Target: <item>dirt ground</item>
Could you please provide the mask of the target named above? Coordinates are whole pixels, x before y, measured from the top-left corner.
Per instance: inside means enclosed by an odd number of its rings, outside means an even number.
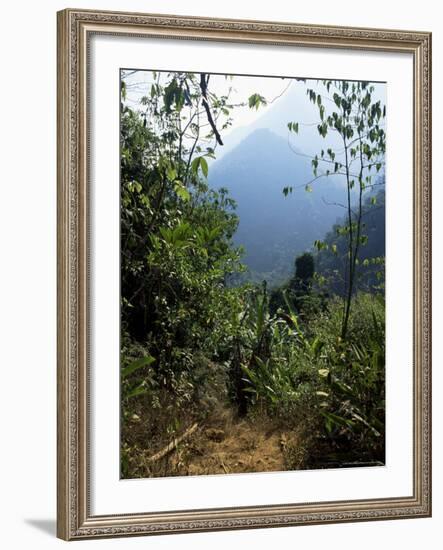
[[[230,409],[223,409],[217,414],[200,423],[191,422],[168,440],[164,440],[162,444],[143,448],[136,446],[131,449],[130,468],[128,478],[135,478],[208,475],[261,472],[286,471],[309,467],[323,468],[334,467],[379,466],[382,462],[372,460],[364,462],[364,458],[346,454],[333,454],[330,450],[319,447],[317,461],[310,464],[306,462],[308,448],[302,434],[286,429],[280,424],[265,417],[253,418],[237,418]]]
[[[285,455],[286,447],[292,436],[273,424],[260,422],[249,419],[240,419],[234,418],[225,410],[218,418],[214,418],[201,425],[188,437],[183,440],[170,452],[158,462],[157,467],[151,469],[151,476],[190,475],[206,475],[274,471],[282,471],[286,470]]]
[[[252,472],[275,471],[284,470],[284,460],[283,451],[284,439],[282,433],[270,427],[264,430],[260,429],[249,421],[244,420],[231,424],[229,431],[218,428],[202,428],[195,438],[186,445],[185,449],[178,451],[176,460],[181,461],[187,470],[187,475]]]

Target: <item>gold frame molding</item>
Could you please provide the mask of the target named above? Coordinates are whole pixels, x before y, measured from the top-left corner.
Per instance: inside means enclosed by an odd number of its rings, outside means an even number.
[[[431,157],[431,33],[407,31],[307,25],[278,22],[220,19],[68,9],[58,13],[58,166],[57,170],[58,190],[58,375],[57,410],[58,418],[57,535],[64,540],[119,536],[161,534],[404,518],[431,516]],[[412,54],[414,65],[414,258],[413,262],[414,354],[414,404],[413,493],[411,497],[247,507],[101,516],[91,516],[89,502],[88,461],[88,130],[87,122],[88,106],[87,90],[88,46],[91,34],[105,34],[301,46],[374,50],[386,52],[406,52]]]

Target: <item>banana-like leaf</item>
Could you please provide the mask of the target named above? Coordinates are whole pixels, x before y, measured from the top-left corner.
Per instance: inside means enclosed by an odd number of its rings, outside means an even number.
[[[149,355],[150,356],[143,357],[134,361],[122,370],[121,375],[122,379],[124,379],[137,370],[145,366],[147,366],[151,364],[155,361],[155,358]]]

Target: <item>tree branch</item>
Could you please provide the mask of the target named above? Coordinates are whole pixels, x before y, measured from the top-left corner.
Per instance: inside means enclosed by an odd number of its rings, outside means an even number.
[[[210,77],[206,78],[206,73],[200,73],[200,86],[203,98],[202,100],[203,106],[205,110],[207,115],[208,121],[211,126],[217,141],[221,145],[223,145],[223,142],[214,122],[209,105],[208,101],[207,92],[207,84]]]

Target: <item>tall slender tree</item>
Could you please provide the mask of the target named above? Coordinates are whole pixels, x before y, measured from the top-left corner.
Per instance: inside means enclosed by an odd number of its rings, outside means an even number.
[[[337,80],[321,80],[317,88],[307,87],[308,99],[317,107],[319,118],[317,129],[320,136],[326,140],[334,133],[339,136],[339,146],[326,146],[317,154],[311,158],[313,178],[305,184],[306,190],[311,192],[313,184],[320,178],[338,176],[345,179],[345,200],[341,205],[346,211],[346,223],[336,229],[338,233],[347,237],[347,253],[345,262],[343,308],[341,336],[344,340],[347,334],[352,298],[355,286],[360,248],[366,244],[368,236],[364,234],[363,211],[365,192],[377,185],[374,175],[380,172],[385,163],[386,135],[383,127],[387,109],[380,99],[375,100],[375,86],[368,82],[359,81],[353,82]],[[298,134],[301,122],[288,122],[288,128],[291,133]],[[314,243],[319,251],[328,246],[325,242],[318,240]],[[292,192],[293,187],[285,187],[282,192],[286,195]]]

